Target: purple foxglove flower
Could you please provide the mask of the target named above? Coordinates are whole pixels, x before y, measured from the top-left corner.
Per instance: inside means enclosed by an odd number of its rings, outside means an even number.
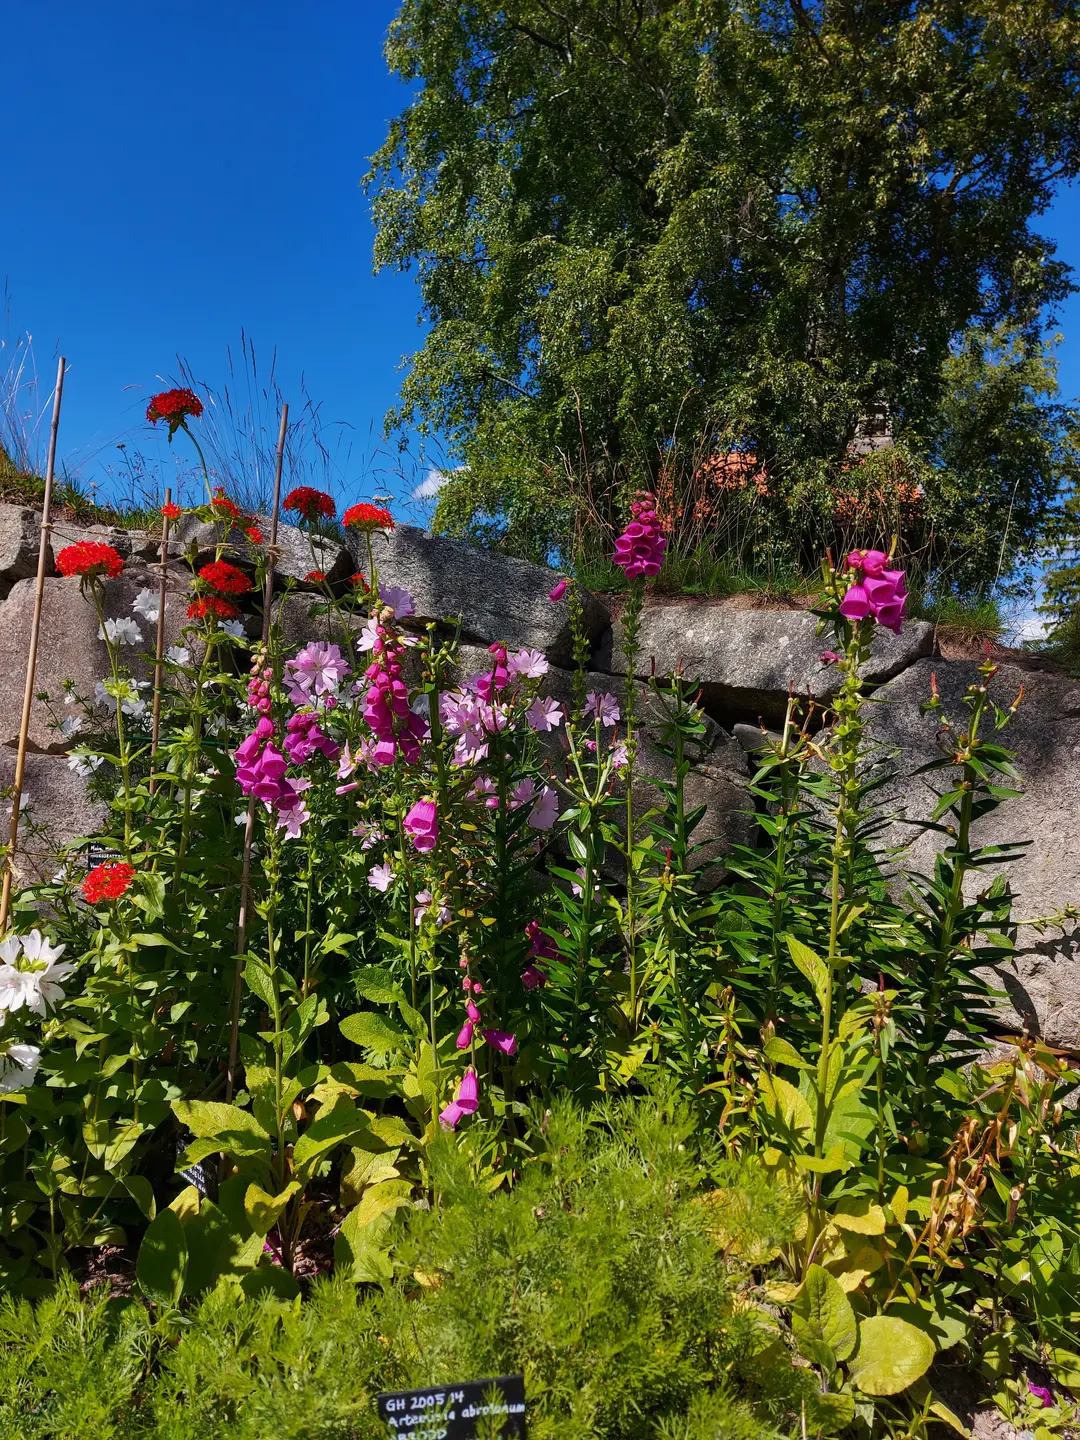
[[[568,586],[568,580],[562,579],[556,583],[549,594],[549,601],[554,604],[558,602],[564,595]]]
[[[541,969],[531,963],[522,973],[521,980],[526,989],[531,990],[542,987],[546,984],[546,978]]]
[[[822,664],[833,664],[839,662],[843,657],[835,651],[827,650],[822,653],[820,659]]]
[[[467,1001],[466,1010],[468,1019],[473,1023],[478,1023],[481,1019],[481,1014],[471,998]]]
[[[847,567],[863,571],[864,575],[870,577],[878,577],[888,562],[888,556],[881,550],[852,550],[846,557]]]
[[[475,1070],[470,1067],[466,1071],[460,1083],[456,1099],[458,1103],[466,1113],[474,1113],[478,1107],[478,1078]]]
[[[516,1051],[516,1037],[509,1032],[487,1029],[483,1029],[482,1034],[486,1043],[508,1056],[514,1055]]]
[[[473,1038],[474,1026],[472,1021],[467,1021],[463,1026],[458,1035],[456,1041],[456,1049],[461,1050],[468,1049],[472,1043]]]
[[[533,806],[527,819],[528,827],[537,830],[549,830],[558,817],[559,805],[557,793],[553,787],[545,786],[542,791],[539,798]]]
[[[456,1100],[448,1104],[440,1113],[439,1117],[441,1125],[447,1129],[454,1129],[464,1116],[466,1112]]]
[[[404,828],[418,852],[427,853],[434,849],[438,838],[438,825],[435,801],[423,800],[415,803],[408,812],[403,823]]]
[[[1029,1381],[1027,1387],[1032,1397],[1040,1401],[1042,1408],[1052,1408],[1056,1403],[1056,1399],[1052,1391],[1048,1387],[1036,1385]]]
[[[856,582],[850,585],[844,596],[839,608],[840,614],[851,621],[857,621],[867,618],[871,612],[869,600],[864,586]]]
[[[615,564],[622,568],[629,578],[657,575],[661,569],[667,544],[662,532],[653,497],[643,492],[631,505],[632,518],[617,541],[613,558]]]

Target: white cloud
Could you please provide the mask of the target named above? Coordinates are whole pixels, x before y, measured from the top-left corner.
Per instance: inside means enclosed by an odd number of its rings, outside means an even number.
[[[411,498],[415,500],[430,499],[436,497],[452,474],[457,474],[468,467],[462,465],[455,468],[451,471],[444,471],[434,467],[430,469],[422,482],[412,493]]]

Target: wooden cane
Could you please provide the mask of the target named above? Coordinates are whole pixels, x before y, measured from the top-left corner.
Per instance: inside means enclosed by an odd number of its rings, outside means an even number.
[[[152,721],[151,772],[148,787],[151,794],[155,793],[157,782],[154,766],[159,740],[165,629],[165,613],[167,597],[167,569],[170,522],[169,510],[171,506],[171,488],[166,488],[160,556],[160,566],[159,599],[156,638],[154,682],[154,695]]]
[[[16,852],[31,712],[35,689],[36,665],[51,528],[51,508],[57,439],[66,361],[60,356],[54,393],[40,535],[34,606],[29,641],[23,703],[13,786],[8,849],[5,857],[2,890],[0,894],[0,936],[7,932],[14,861]]]
[[[245,827],[235,963],[232,993],[230,1037],[225,1096],[227,1103],[234,1093],[238,1054],[242,967],[245,952],[250,890],[251,861],[257,798],[253,795],[249,798]],[[287,433],[288,407],[286,402],[282,408],[276,456],[276,465],[267,564],[264,581],[263,604],[262,645],[265,651],[270,635],[272,597],[284,453]]]

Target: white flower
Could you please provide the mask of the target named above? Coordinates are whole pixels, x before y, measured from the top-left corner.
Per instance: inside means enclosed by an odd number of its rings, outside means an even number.
[[[243,624],[235,620],[226,620],[221,623],[221,629],[232,638],[236,639],[243,638],[245,633]]]
[[[0,945],[0,960],[5,964],[14,965],[21,951],[22,943],[21,937],[14,935],[8,935]]]
[[[0,1092],[10,1093],[26,1088],[33,1083],[40,1061],[40,1048],[31,1045],[18,1043],[10,1043],[0,1049]]]
[[[17,1011],[30,1001],[33,991],[28,983],[32,977],[27,973],[10,964],[5,964],[0,967],[0,1011]]]
[[[148,588],[142,588],[133,602],[132,607],[133,613],[142,617],[150,624],[157,624],[160,612],[159,597],[158,593]]]
[[[150,681],[135,681],[123,678],[116,680],[110,679],[95,683],[95,698],[97,703],[115,711],[117,700],[123,713],[135,717],[145,715],[148,703],[140,698],[138,690],[150,688]]]
[[[191,657],[189,649],[181,645],[172,645],[165,651],[165,658],[172,663],[183,666],[189,665]]]
[[[367,884],[384,894],[394,879],[394,871],[388,863],[373,866],[367,877]]]
[[[55,1008],[65,995],[62,983],[76,968],[74,962],[59,962],[65,946],[54,946],[35,928],[22,940],[23,957],[21,973],[23,980],[23,995],[28,1009],[44,1018],[47,1006]],[[7,970],[7,966],[0,968],[0,985],[3,980],[3,972]],[[19,1008],[12,1004],[11,1009]]]
[[[104,621],[104,626],[99,628],[99,638],[106,639],[113,644],[122,645],[126,644],[138,645],[143,643],[143,637],[138,625],[133,619],[122,617],[117,619]]]
[[[84,721],[83,717],[75,715],[64,716],[58,727],[60,736],[64,740],[70,740],[84,728]]]
[[[84,778],[88,778],[96,772],[104,762],[104,757],[84,752],[77,752],[69,756],[68,763],[69,767],[78,775]]]

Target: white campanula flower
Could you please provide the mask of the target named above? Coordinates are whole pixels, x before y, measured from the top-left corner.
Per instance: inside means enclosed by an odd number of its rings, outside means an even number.
[[[84,728],[84,717],[73,715],[63,716],[58,728],[60,737],[64,740],[70,740]]]
[[[244,626],[240,621],[232,620],[221,621],[220,628],[233,639],[241,639],[245,634]]]
[[[99,627],[99,638],[106,639],[112,644],[121,645],[138,645],[143,643],[143,635],[137,623],[132,619],[125,617],[105,620],[103,627]]]
[[[0,1092],[10,1093],[24,1089],[33,1083],[40,1061],[40,1048],[19,1042],[0,1046]]]
[[[132,608],[133,614],[141,617],[150,624],[157,624],[160,613],[160,598],[158,593],[144,586],[139,592],[133,601]]]
[[[181,645],[172,645],[166,650],[165,655],[166,660],[177,665],[184,666],[189,665],[191,658],[190,650],[186,647]]]

